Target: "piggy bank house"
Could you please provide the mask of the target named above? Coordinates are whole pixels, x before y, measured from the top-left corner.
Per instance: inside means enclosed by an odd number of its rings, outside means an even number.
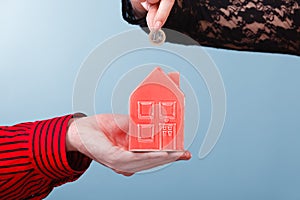
[[[161,68],[156,67],[132,93],[130,97],[130,113],[129,136],[129,151],[179,151],[184,150],[184,95],[179,86],[179,80],[180,76],[178,72],[173,72],[166,74]]]

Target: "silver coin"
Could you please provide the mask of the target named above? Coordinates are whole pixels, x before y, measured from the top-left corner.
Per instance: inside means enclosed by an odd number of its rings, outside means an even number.
[[[156,45],[160,45],[164,43],[166,39],[166,36],[163,30],[159,29],[161,30],[155,31],[151,31],[149,34],[149,39],[152,44]]]

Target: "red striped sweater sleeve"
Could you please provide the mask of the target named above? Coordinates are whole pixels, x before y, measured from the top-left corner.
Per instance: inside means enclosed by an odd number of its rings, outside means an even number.
[[[56,186],[78,179],[88,167],[91,161],[89,158],[77,152],[66,152],[66,146],[65,139],[69,120],[72,118],[72,114],[47,120],[17,124],[13,126],[4,126],[0,127],[0,199],[41,199],[48,195],[51,190]]]

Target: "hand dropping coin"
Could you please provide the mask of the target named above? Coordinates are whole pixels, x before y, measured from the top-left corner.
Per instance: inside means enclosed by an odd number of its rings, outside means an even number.
[[[158,31],[151,31],[149,34],[149,38],[150,42],[154,45],[161,45],[165,42],[166,38],[166,36],[163,30],[159,29]]]

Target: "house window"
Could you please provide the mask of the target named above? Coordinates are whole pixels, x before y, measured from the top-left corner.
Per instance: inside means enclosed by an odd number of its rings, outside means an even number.
[[[141,119],[153,119],[154,115],[154,102],[152,101],[138,101],[138,118]]]
[[[138,124],[138,140],[141,142],[153,142],[154,136],[154,125],[152,124]]]
[[[159,125],[160,129],[160,133],[161,132],[163,137],[167,137],[165,136],[171,137],[175,135],[176,131],[176,124],[174,123],[160,123]]]
[[[176,115],[176,102],[174,101],[171,101],[167,102],[159,102],[159,110],[160,118],[166,119],[164,118],[171,119],[175,119]]]

